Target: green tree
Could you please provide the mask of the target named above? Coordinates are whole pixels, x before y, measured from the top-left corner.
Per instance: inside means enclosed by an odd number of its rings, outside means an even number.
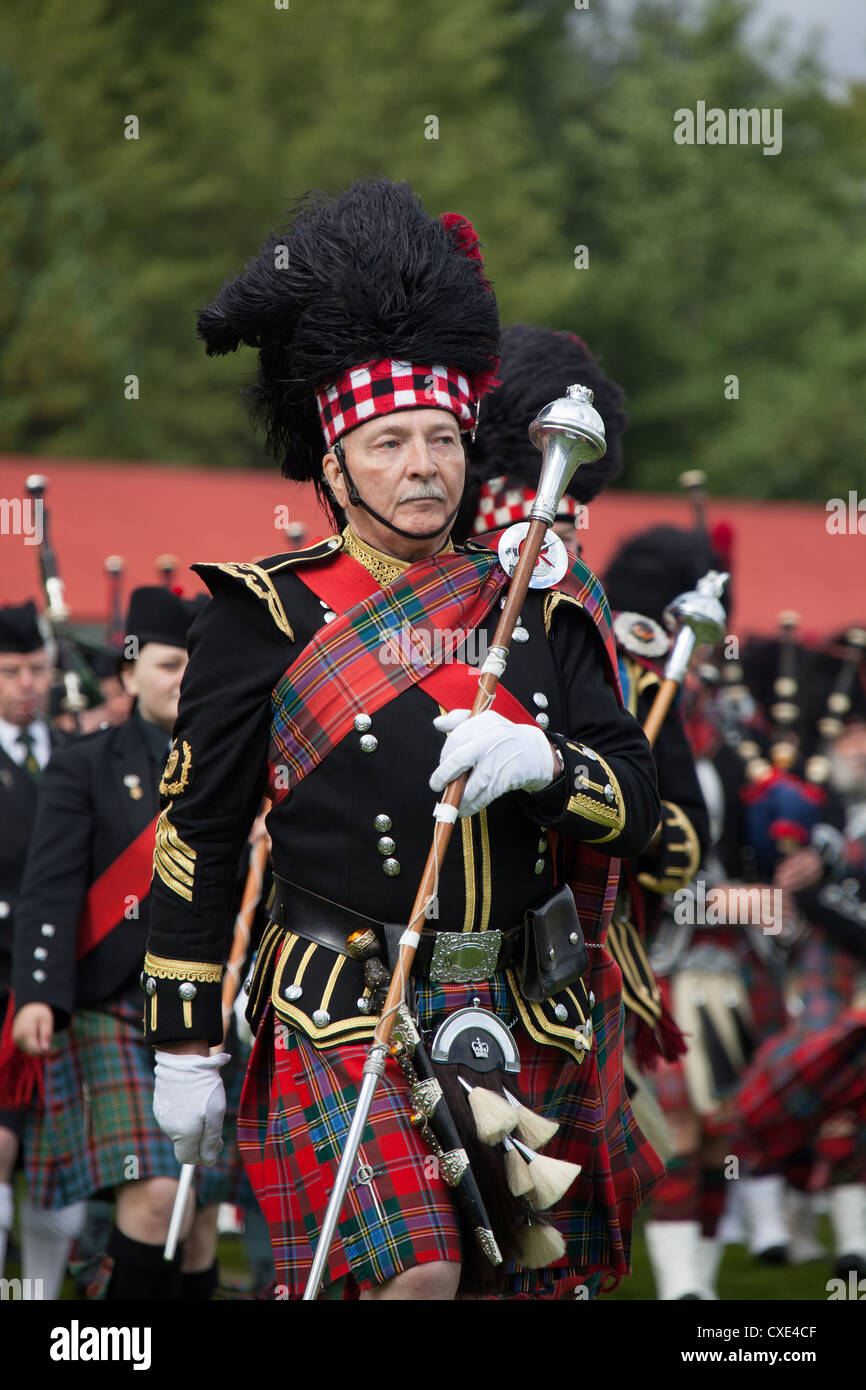
[[[586,11],[575,16],[552,72],[544,102],[555,102],[562,116],[553,137],[554,155],[576,171],[566,186],[564,217],[574,240],[590,246],[590,269],[582,272],[575,324],[627,388],[632,421],[627,443],[628,485],[662,490],[673,486],[680,468],[705,466],[717,491],[756,496],[825,497],[862,481],[866,410],[859,387],[866,361],[863,152],[845,133],[845,113],[826,96],[820,68],[806,57],[784,70],[771,43],[760,50],[743,33],[750,6],[739,0],[712,0],[694,21],[675,0],[648,0],[635,6],[629,28],[616,34]],[[677,145],[673,139],[675,111],[706,107],[782,109],[783,151],[768,157],[756,146]],[[726,399],[725,380],[738,378],[739,399]]]
[[[109,446],[121,426],[121,382],[112,390],[113,361],[123,341],[110,305],[109,278],[89,250],[99,233],[99,210],[71,185],[70,171],[47,134],[34,103],[7,66],[0,67],[0,281],[5,289],[0,300],[0,448],[28,452],[86,453]]]
[[[668,489],[681,467],[704,466],[717,492],[804,497],[838,494],[862,479],[864,328],[864,91],[844,102],[828,97],[822,71],[807,55],[785,62],[777,44],[747,39],[748,0],[709,0],[697,16],[680,0],[637,0],[627,14],[575,9],[559,0],[464,0],[425,11],[391,0],[292,0],[287,9],[217,0],[125,6],[110,0],[44,0],[38,7],[14,0],[0,10],[0,46],[17,77],[3,101],[25,114],[6,122],[3,194],[14,213],[0,243],[13,300],[1,361],[7,402],[1,419],[4,447],[226,465],[267,466],[261,440],[252,436],[238,394],[256,367],[252,353],[208,361],[195,335],[195,313],[244,262],[306,188],[337,191],[365,173],[410,179],[431,212],[457,208],[476,222],[505,322],[521,319],[578,330],[627,389],[631,414],[625,485]],[[770,158],[757,147],[677,145],[673,113],[700,100],[711,106],[782,108],[783,152]],[[132,373],[140,380],[140,400],[124,402],[121,383]],[[575,267],[575,246],[589,247],[589,268]],[[739,399],[724,398],[729,377],[738,378]]]
[[[105,212],[101,248],[115,278],[114,308],[128,329],[131,349],[117,369],[140,374],[142,398],[135,404],[136,435],[121,432],[110,453],[221,464],[267,464],[260,441],[252,438],[237,392],[255,369],[252,353],[209,362],[195,336],[194,312],[245,262],[295,199],[310,187],[337,191],[362,175],[379,172],[412,181],[431,212],[457,208],[476,221],[506,316],[551,314],[571,285],[570,262],[552,263],[547,252],[556,235],[557,174],[541,160],[505,78],[527,34],[527,19],[510,0],[473,0],[425,13],[389,0],[344,0],[324,13],[320,3],[253,8],[222,0],[195,8],[195,22],[162,28],[169,6],[144,7],[158,17],[150,34],[136,9],[90,0],[72,12],[58,0],[47,0],[37,13],[21,8],[0,30],[83,188]],[[124,121],[131,114],[138,118],[138,139],[125,139]],[[83,67],[94,75],[87,85],[72,79]]]

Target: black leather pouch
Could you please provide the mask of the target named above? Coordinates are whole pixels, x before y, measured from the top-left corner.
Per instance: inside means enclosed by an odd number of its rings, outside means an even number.
[[[577,980],[589,970],[588,954],[573,895],[568,885],[563,885],[542,904],[525,912],[524,956],[520,986],[523,997],[531,1002],[542,1002]]]

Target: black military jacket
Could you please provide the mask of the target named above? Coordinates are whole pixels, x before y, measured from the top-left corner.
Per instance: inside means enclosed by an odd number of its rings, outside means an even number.
[[[35,819],[39,784],[0,747],[0,996],[8,990],[10,983],[14,925],[24,866]],[[52,750],[66,742],[66,736],[50,730]]]
[[[653,748],[660,796],[662,800],[662,833],[657,847],[639,859],[636,865],[641,886],[657,895],[672,892],[692,880],[709,845],[709,821],[706,807],[695,767],[695,760],[680,718],[674,705],[663,723]],[[646,668],[632,658],[627,658],[625,663],[630,677],[627,704],[642,726],[646,721],[660,685],[660,676],[655,670]]]
[[[687,885],[693,879],[709,841],[709,821],[690,746],[677,712],[672,707],[661,726],[653,750],[662,808],[661,825],[648,850],[636,860],[625,865],[607,943],[623,974],[623,1003],[654,1031],[663,1015],[661,995],[647,952],[661,915],[663,896]],[[625,702],[643,727],[661,683],[657,670],[635,659],[624,646],[618,645],[620,673]]]
[[[76,964],[75,949],[79,920],[88,889],[157,815],[159,770],[149,750],[143,724],[135,713],[123,723],[77,738],[54,754],[40,781],[37,812],[23,879],[15,931],[13,982],[17,1009],[30,1002],[45,1002],[53,1008],[56,1028],[67,1025],[74,1006],[95,1005],[136,989],[147,935],[149,895],[139,903],[129,902],[125,915],[110,934]]]
[[[151,1042],[219,1038],[219,971],[228,929],[231,867],[265,791],[272,691],[285,671],[326,619],[325,606],[302,581],[304,562],[339,554],[339,537],[302,551],[253,564],[196,565],[214,596],[192,627],[172,757],[163,782],[165,801],[158,837],[146,973],[152,994],[144,1017]],[[546,828],[597,843],[608,856],[635,856],[645,847],[660,817],[654,766],[644,735],[604,679],[599,632],[576,602],[550,590],[530,592],[522,617],[528,637],[513,644],[503,682],[549,732],[559,735],[567,772],[540,795],[510,794],[457,825],[439,882],[438,929],[462,931],[512,927],[554,887],[554,869]],[[369,728],[351,733],[269,814],[274,874],[380,922],[407,922],[431,840],[436,795],[427,786],[445,737],[432,726],[440,707],[422,689],[413,686],[370,717]],[[347,1036],[346,1003],[362,991],[352,981],[335,989],[335,957],[324,948],[309,946],[304,961],[304,998],[288,1016],[319,1045]],[[499,613],[495,607],[482,627],[490,641]],[[319,1028],[311,1014],[325,1011],[329,1020]],[[181,989],[195,996],[182,1005]]]
[[[866,872],[847,867],[838,871],[846,876],[840,880],[837,876],[818,887],[798,892],[795,896],[798,906],[810,923],[822,927],[829,939],[856,957],[859,962],[866,961]]]

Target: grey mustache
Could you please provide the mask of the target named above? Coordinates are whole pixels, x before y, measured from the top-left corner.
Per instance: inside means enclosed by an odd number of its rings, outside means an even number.
[[[400,499],[401,503],[430,499],[445,501],[445,494],[440,488],[431,483],[426,485],[421,485],[413,492]]]

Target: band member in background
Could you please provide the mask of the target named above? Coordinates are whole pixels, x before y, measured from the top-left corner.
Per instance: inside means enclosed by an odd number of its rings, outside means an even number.
[[[593,534],[588,503],[619,475],[623,462],[621,438],[626,424],[621,388],[606,376],[584,342],[574,334],[515,324],[504,330],[499,386],[484,400],[476,436],[471,445],[467,494],[475,511],[463,507],[473,534],[528,518],[537,487],[541,457],[528,436],[528,425],[547,401],[564,393],[570,381],[585,383],[594,391],[594,403],[604,419],[607,451],[595,464],[577,470],[560,505],[556,528],[567,543],[580,541],[591,559]],[[694,876],[709,839],[708,818],[691,751],[675,705],[664,722],[653,749],[663,814],[653,843],[639,859],[624,863],[606,944],[622,972],[627,1067],[632,1106],[639,1125],[661,1153],[670,1154],[671,1137],[639,1067],[675,1059],[686,1048],[650,966],[647,950],[660,914],[663,895],[686,886]],[[623,546],[605,581],[613,619],[620,682],[626,706],[643,723],[660,684],[660,672],[671,642],[661,622],[666,602],[691,589],[710,568],[721,568],[703,533],[676,532],[666,527],[663,544],[639,536]],[[646,1230],[650,1247],[678,1235],[672,1224],[658,1234],[656,1221]],[[688,1227],[697,1247],[699,1230]],[[672,1153],[674,1169],[680,1160]]]
[[[12,945],[25,860],[36,811],[37,791],[44,769],[62,737],[54,732],[45,717],[54,675],[53,652],[40,627],[33,601],[21,605],[0,607],[0,1029],[4,1024],[10,1000]],[[49,1221],[26,1200],[20,1212],[23,1257],[27,1275],[43,1279],[43,1290],[52,1286],[55,1270],[61,1270],[81,1216],[79,1208],[68,1209]],[[0,1108],[0,1276],[4,1267],[7,1239],[13,1223],[13,1174],[18,1160],[24,1121],[23,1109]]]
[[[16,1007],[13,1036],[20,1050],[42,1062],[44,1098],[28,1112],[24,1135],[24,1163],[31,1204],[49,1214],[98,1194],[114,1193],[116,1213],[107,1248],[112,1273],[106,1296],[117,1300],[209,1297],[216,1281],[216,1197],[184,1229],[186,1244],[173,1265],[165,1263],[162,1253],[177,1184],[178,1162],[152,1116],[152,1055],[141,1035],[139,975],[150,907],[150,883],[160,778],[169,750],[181,679],[187,662],[186,635],[196,605],[159,586],[133,590],[127,621],[128,660],[122,679],[136,706],[127,720],[70,742],[53,760],[42,782],[15,928],[14,980]]]
[[[499,385],[485,397],[477,428],[468,451],[466,486],[452,534],[456,543],[527,519],[537,491],[541,456],[528,437],[528,428],[538,411],[574,383],[585,385],[593,391],[593,405],[604,421],[606,449],[601,457],[576,469],[561,499],[553,528],[576,555],[580,555],[579,543],[588,532],[588,503],[621,474],[623,464],[622,437],[627,424],[623,393],[618,384],[607,377],[585,343],[574,334],[519,324],[503,329]]]
[[[659,1300],[713,1298],[721,1249],[715,1235],[725,1195],[724,1163],[727,1114],[725,1108],[746,1058],[741,1051],[747,991],[738,954],[739,932],[732,941],[723,929],[691,925],[677,929],[672,947],[673,913],[708,881],[714,885],[723,877],[714,849],[724,823],[721,789],[714,769],[692,752],[690,760],[701,798],[700,833],[691,872],[680,881],[658,882],[647,941],[650,961],[666,1012],[670,1014],[688,1043],[679,1057],[669,1056],[654,1067],[649,1081],[663,1112],[670,1140],[666,1179],[654,1191],[644,1232]],[[644,618],[660,632],[665,607],[680,593],[691,590],[708,570],[724,568],[703,526],[689,530],[664,524],[629,538],[618,548],[604,575],[621,618],[639,605]],[[677,714],[689,700],[682,696]],[[729,606],[728,587],[722,601]]]
[[[786,991],[791,1017],[785,1029],[762,1046],[740,1087],[736,1102],[743,1121],[743,1137],[758,1172],[784,1167],[791,1182],[805,1192],[821,1191],[827,1204],[838,1276],[866,1275],[866,1088],[863,1084],[866,986],[861,932],[866,910],[859,896],[857,835],[863,824],[863,806],[835,751],[862,728],[866,713],[866,630],[853,627],[820,650],[793,640],[793,615],[785,615],[787,629],[778,642],[754,643],[743,652],[744,671],[763,718],[773,734],[763,775],[756,780],[752,814],[755,830],[769,822],[769,834],[751,836],[752,846],[784,900],[783,917],[797,924],[789,955]],[[775,839],[776,857],[769,859],[766,839]]]
[[[102,699],[101,703],[81,713],[81,732],[90,732],[106,724],[111,725],[123,723],[131,715],[133,699],[123,683],[122,674],[124,663],[122,651],[107,647],[83,648],[86,660],[97,678]]]

